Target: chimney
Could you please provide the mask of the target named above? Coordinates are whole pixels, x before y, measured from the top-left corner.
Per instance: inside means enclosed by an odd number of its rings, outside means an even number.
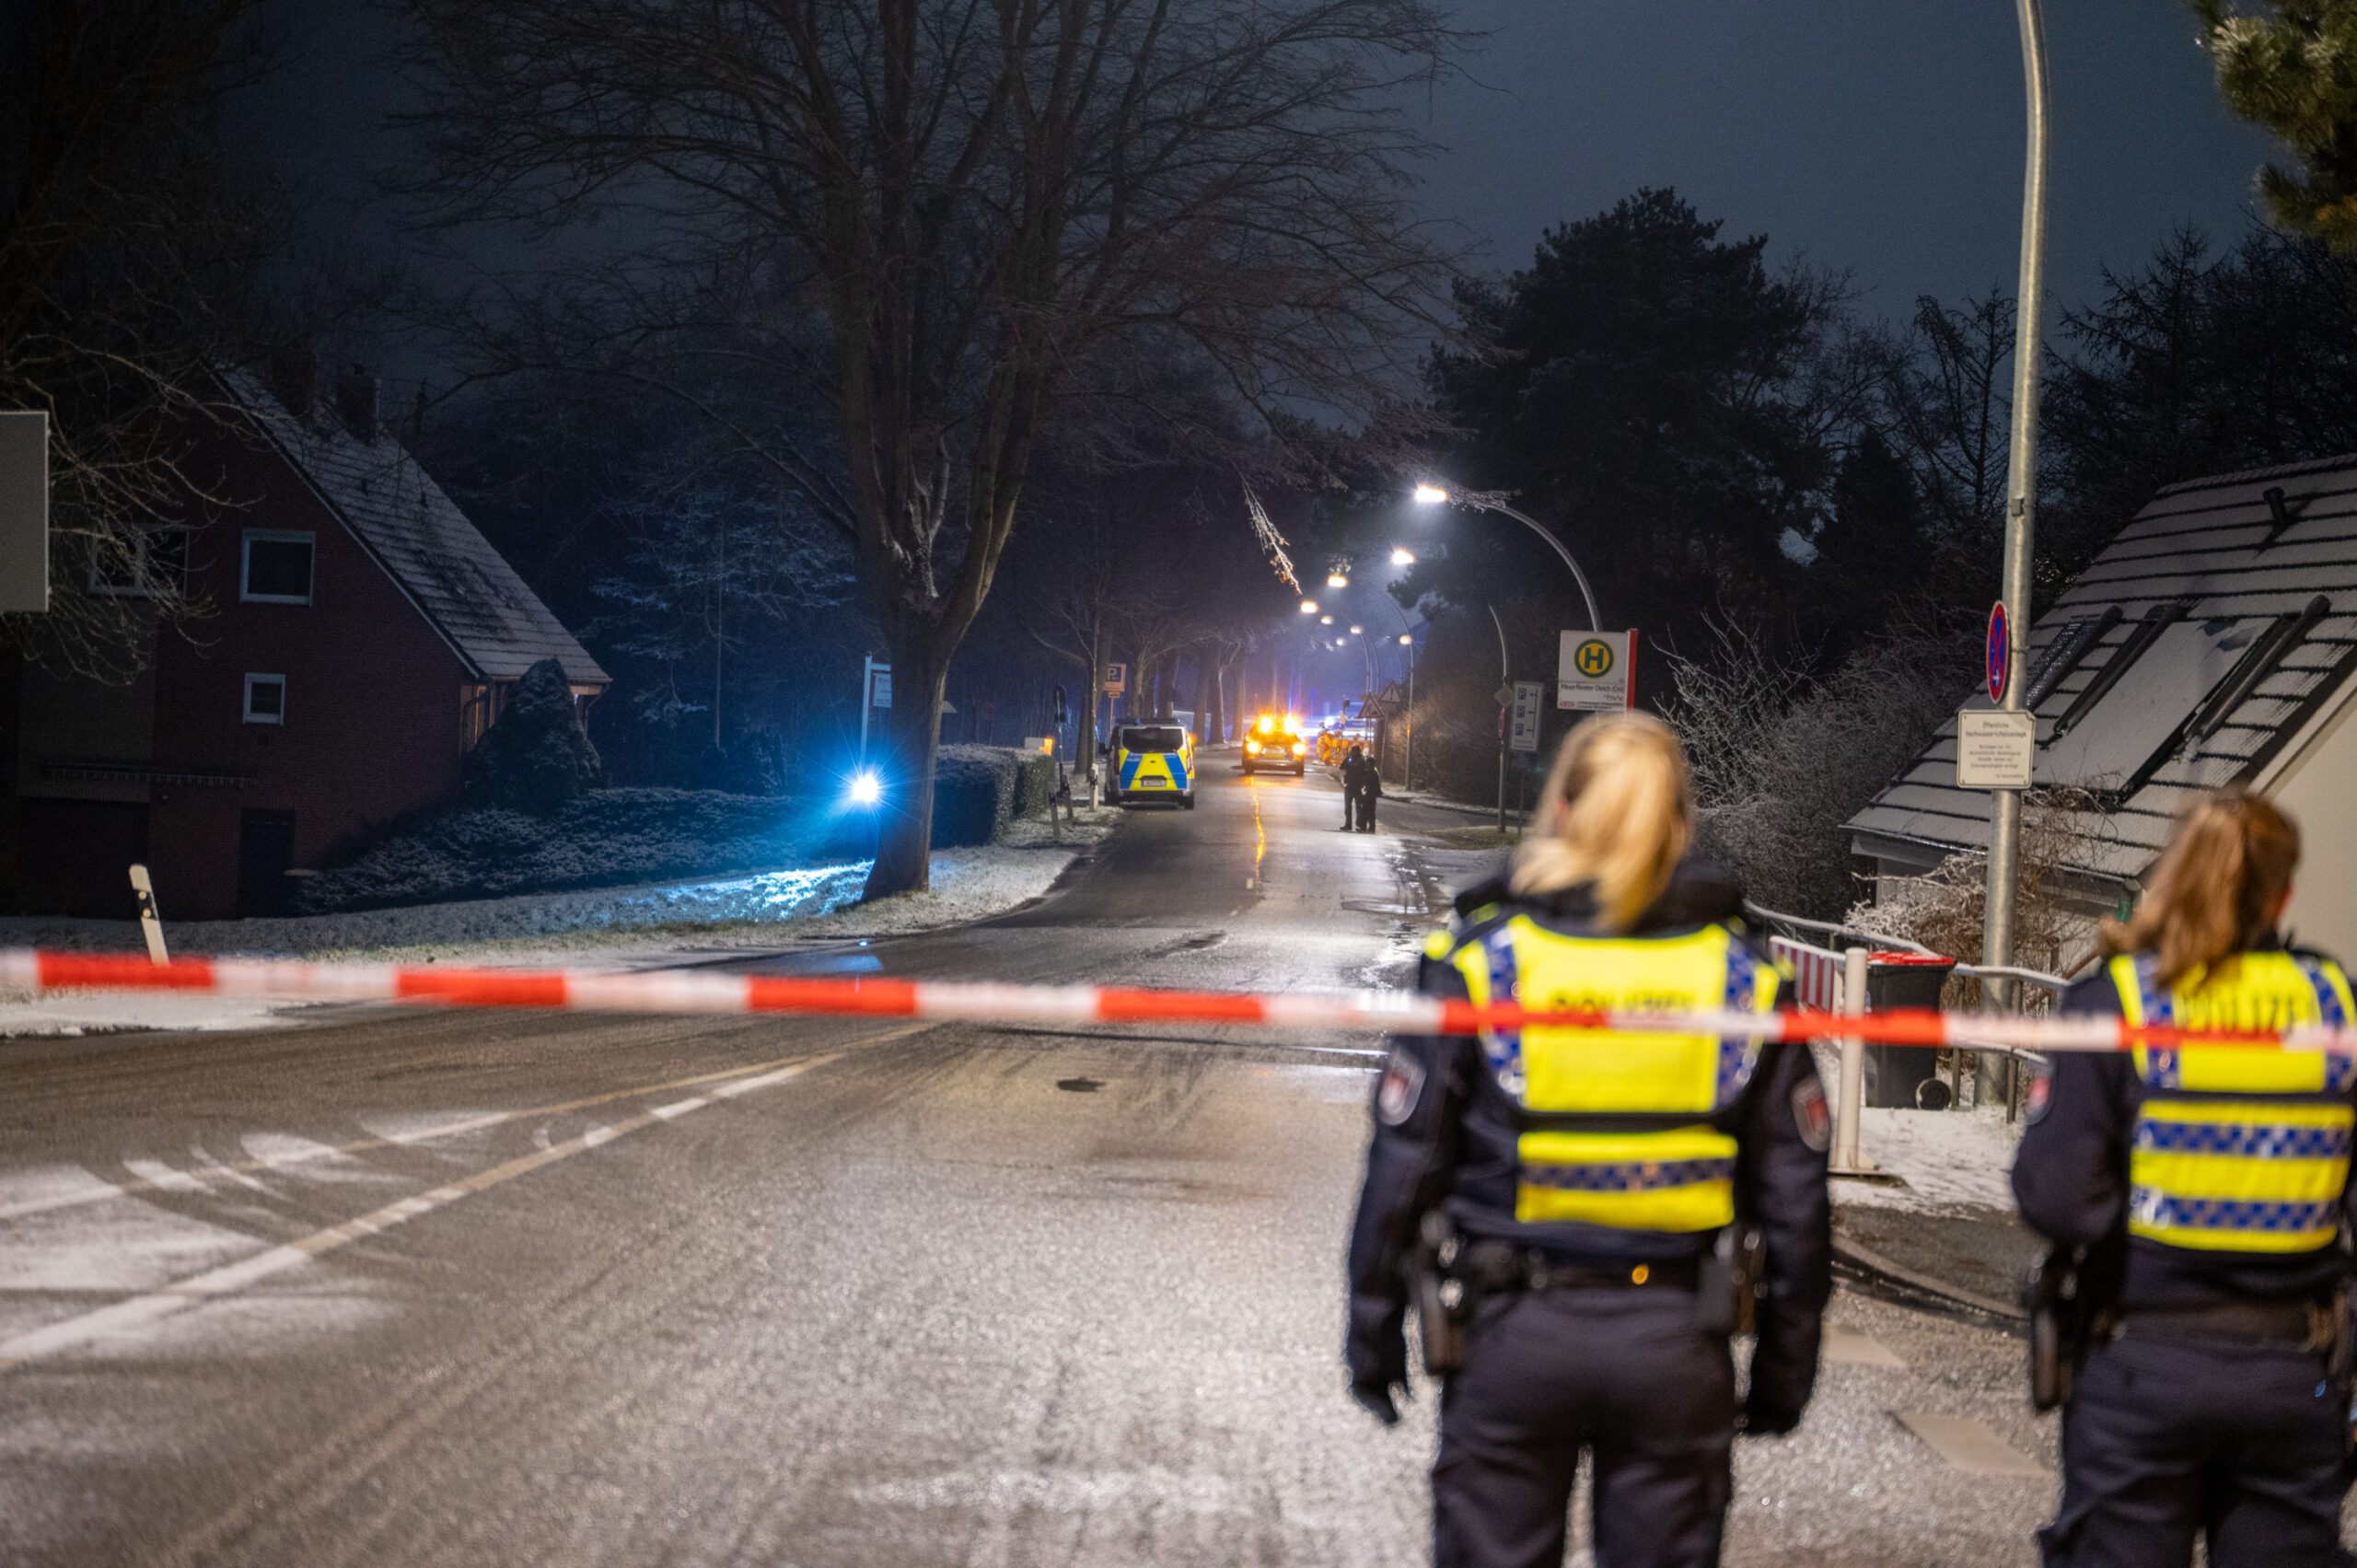
[[[362,366],[354,365],[350,374],[339,377],[336,386],[336,400],[339,413],[346,426],[355,437],[364,442],[374,443],[379,434],[377,381]]]
[[[271,356],[269,373],[272,389],[292,414],[308,424],[316,412],[318,371],[315,353],[308,344],[276,350]]]

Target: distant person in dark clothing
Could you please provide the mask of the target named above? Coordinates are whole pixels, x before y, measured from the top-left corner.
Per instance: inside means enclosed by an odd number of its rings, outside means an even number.
[[[1375,831],[1376,805],[1382,794],[1379,767],[1371,758],[1362,761],[1356,802],[1356,818],[1358,831]]]
[[[1372,770],[1364,758],[1362,746],[1352,745],[1340,768],[1344,814],[1341,830],[1350,831],[1358,826],[1357,816],[1361,805],[1363,775]]]

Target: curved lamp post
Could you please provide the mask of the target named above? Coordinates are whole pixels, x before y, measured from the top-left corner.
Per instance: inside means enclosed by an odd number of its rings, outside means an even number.
[[[1538,521],[1507,503],[1501,492],[1454,492],[1445,486],[1425,482],[1415,485],[1411,497],[1419,505],[1459,505],[1474,510],[1499,513],[1523,524],[1545,541],[1570,570],[1581,592],[1592,631],[1603,631],[1595,598],[1583,571],[1562,542]]]

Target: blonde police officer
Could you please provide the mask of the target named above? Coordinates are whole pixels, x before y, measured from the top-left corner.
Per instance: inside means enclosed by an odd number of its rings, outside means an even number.
[[[2058,1517],[2039,1534],[2047,1564],[2185,1566],[2201,1533],[2212,1568],[2321,1568],[2337,1562],[2347,1420],[2327,1372],[2336,1301],[2349,1279],[2346,1206],[2357,1058],[2198,1046],[2116,1055],[2063,1055],[2031,1086],[2029,1121],[2012,1175],[2023,1216],[2053,1242],[2088,1252],[2087,1277],[2115,1282],[2061,1427],[2065,1481]],[[2132,1023],[2266,1029],[2351,1017],[2351,982],[2332,959],[2285,947],[2277,935],[2300,851],[2296,826],[2262,797],[2231,791],[2201,799],[2184,817],[2132,919],[2105,926],[2107,964],[2065,994],[2064,1012],[2124,1015]]]
[[[1387,1423],[1408,1378],[1403,1320],[1413,1290],[1450,1305],[1424,1323],[1425,1354],[1462,1332],[1462,1361],[1446,1374],[1434,1485],[1434,1558],[1445,1568],[1560,1564],[1580,1452],[1593,1455],[1596,1562],[1616,1568],[1679,1568],[1717,1562],[1736,1431],[1779,1434],[1795,1426],[1813,1387],[1829,1268],[1826,1104],[1807,1051],[1756,1040],[1532,1029],[1516,1036],[1397,1038],[1376,1087],[1372,1144],[1351,1248],[1347,1359],[1354,1397]],[[1778,971],[1739,926],[1739,896],[1724,877],[1684,858],[1692,816],[1686,765],[1675,737],[1655,719],[1634,714],[1592,718],[1575,730],[1556,760],[1536,819],[1505,878],[1460,898],[1457,923],[1428,945],[1420,982],[1426,993],[1534,1006],[1772,1011]],[[1739,1230],[1764,1239],[1748,1397],[1738,1404],[1728,1343],[1734,1311],[1727,1265]]]

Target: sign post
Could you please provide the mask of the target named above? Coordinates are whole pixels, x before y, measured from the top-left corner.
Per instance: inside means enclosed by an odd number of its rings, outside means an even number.
[[[1560,633],[1557,709],[1587,712],[1622,710],[1633,707],[1635,656],[1638,633],[1633,630],[1623,632]]]

